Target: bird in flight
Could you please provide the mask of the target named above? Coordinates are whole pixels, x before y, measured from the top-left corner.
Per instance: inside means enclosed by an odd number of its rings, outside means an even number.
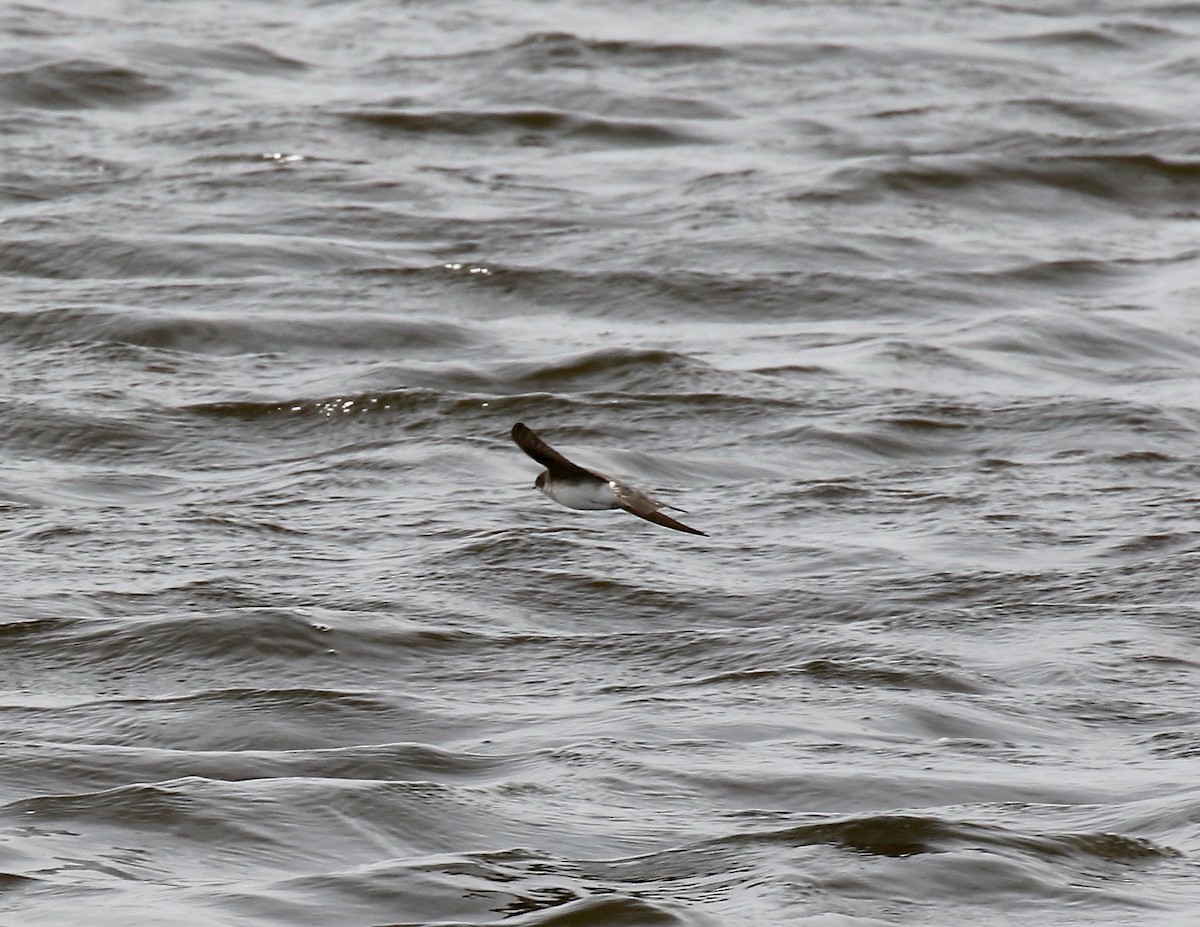
[[[577,465],[549,446],[522,422],[513,426],[511,434],[514,441],[525,453],[547,469],[535,479],[535,488],[566,507],[583,510],[621,509],[656,524],[676,530],[697,535],[708,536],[706,533],[683,524],[659,511],[664,508],[677,508],[657,501],[630,485]]]

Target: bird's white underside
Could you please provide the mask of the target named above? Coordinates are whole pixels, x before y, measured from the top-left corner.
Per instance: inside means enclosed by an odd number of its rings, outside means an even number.
[[[570,508],[584,510],[598,510],[615,509],[621,507],[612,482],[589,481],[585,482],[567,481],[555,481],[547,479],[542,489],[545,494],[558,503]]]

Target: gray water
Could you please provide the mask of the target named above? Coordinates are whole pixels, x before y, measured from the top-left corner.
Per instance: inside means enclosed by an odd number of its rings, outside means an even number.
[[[1200,3],[579,3],[67,2],[0,6],[0,558],[0,925],[821,925],[1195,924],[1200,903],[1200,585],[1200,277]],[[512,423],[524,420],[567,455],[677,504],[708,539],[673,532],[626,515],[565,510],[533,490],[538,467],[508,440]]]

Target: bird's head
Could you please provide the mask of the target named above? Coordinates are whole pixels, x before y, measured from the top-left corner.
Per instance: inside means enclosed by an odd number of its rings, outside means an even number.
[[[545,493],[545,491],[547,472],[544,471],[537,476],[534,484],[535,488]]]

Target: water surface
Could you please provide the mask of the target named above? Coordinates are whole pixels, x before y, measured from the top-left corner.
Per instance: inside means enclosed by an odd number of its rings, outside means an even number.
[[[0,12],[0,276],[0,508],[7,581],[0,590],[0,917],[17,924],[124,923],[277,925],[1070,924],[1189,924],[1200,898],[1198,483],[1200,4],[837,4],[321,3],[15,4]],[[572,513],[532,490],[538,468],[507,439],[519,419],[574,458],[678,504],[710,538],[687,537],[617,513]]]

